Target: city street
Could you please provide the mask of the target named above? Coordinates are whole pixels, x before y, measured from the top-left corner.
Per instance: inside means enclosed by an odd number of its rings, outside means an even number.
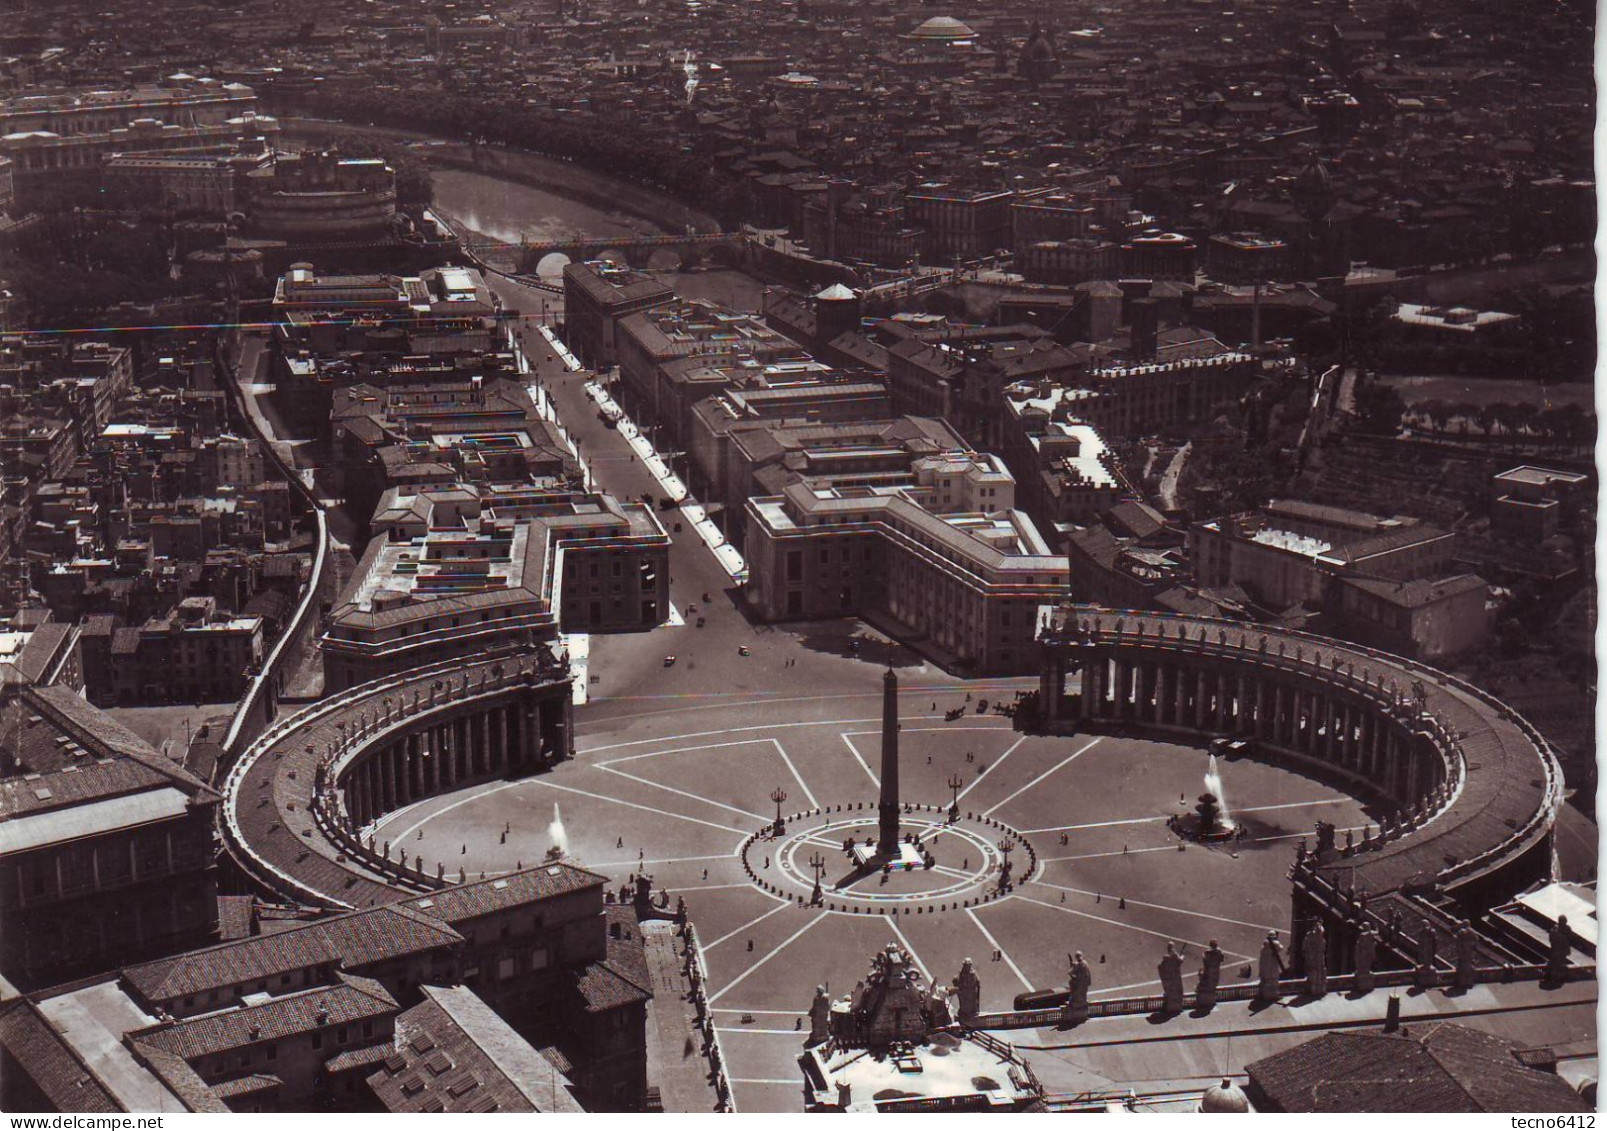
[[[1286,869],[1295,844],[1319,818],[1357,829],[1369,819],[1356,801],[1304,775],[1244,759],[1223,767],[1226,789],[1247,836],[1235,847],[1180,849],[1165,820],[1192,805],[1201,788],[1206,753],[1195,747],[1116,736],[1026,737],[995,712],[978,713],[979,699],[1008,701],[1032,680],[958,681],[853,620],[772,626],[749,623],[736,587],[709,548],[675,510],[662,512],[672,538],[672,600],[682,616],[649,632],[591,638],[589,701],[576,709],[576,758],[551,773],[435,797],[385,817],[375,834],[478,875],[527,866],[561,840],[575,860],[622,885],[643,870],[674,900],[684,895],[704,945],[713,1001],[740,1108],[775,1109],[791,1089],[798,1019],[817,983],[843,991],[861,976],[873,950],[892,940],[907,945],[930,976],[948,982],[968,956],[980,964],[987,1007],[1007,1008],[1017,993],[1063,983],[1067,952],[1082,948],[1096,965],[1096,993],[1143,992],[1168,940],[1197,952],[1216,937],[1235,965],[1250,962],[1267,930],[1288,928]],[[965,830],[938,832],[942,814],[922,813],[939,866],[931,876],[849,882],[812,908],[810,861],[819,852],[829,886],[845,872],[840,837],[865,830],[835,809],[875,803],[881,672],[890,661],[901,675],[902,796],[915,804],[944,808],[958,795]],[[621,433],[602,424],[582,373],[570,373],[530,321],[522,327],[532,366],[601,489],[629,499],[661,490]],[[996,890],[997,843],[1009,841],[1031,880],[985,903],[961,907]],[[774,818],[779,792],[784,815],[824,809],[782,839],[746,841]],[[510,307],[526,302],[515,283],[493,283]]]
[[[651,632],[592,637],[588,705],[576,720],[583,729],[593,721],[667,701],[718,705],[793,696],[801,686],[822,695],[863,693],[888,660],[917,674],[922,685],[947,688],[965,685],[853,619],[774,626],[750,623],[742,608],[741,592],[715,554],[678,510],[657,512],[671,539],[671,600],[680,616]],[[539,292],[502,277],[487,278],[506,306],[522,312],[518,325],[532,370],[590,470],[596,488],[624,500],[664,497],[661,487],[618,429],[605,426],[585,388],[589,372],[571,373],[538,331],[540,319],[522,313],[539,309]],[[1026,689],[1032,681],[1017,680],[1011,686]],[[668,655],[677,657],[674,666],[663,665]],[[706,627],[694,627],[702,615]],[[857,654],[849,645],[858,639]]]

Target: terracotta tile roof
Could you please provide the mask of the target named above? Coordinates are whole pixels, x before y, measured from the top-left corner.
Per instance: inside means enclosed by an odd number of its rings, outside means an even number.
[[[388,1111],[401,1112],[492,1110],[529,1113],[538,1109],[475,1047],[474,1043],[436,1002],[428,998],[399,1017],[395,1045],[383,1068],[367,1078],[370,1087]]]
[[[274,1090],[282,1086],[283,1082],[278,1076],[255,1074],[211,1085],[211,1090],[220,1100],[255,1094]]]
[[[231,1110],[190,1065],[179,1056],[168,1051],[136,1042],[130,1042],[133,1053],[167,1088],[183,1102],[188,1110],[196,1112],[222,1113]]]
[[[323,1068],[328,1075],[368,1068],[384,1063],[394,1053],[390,1044],[379,1044],[356,1049],[351,1049],[340,1053],[326,1062]]]
[[[31,1002],[25,999],[15,999],[0,1007],[0,1045],[57,1110],[70,1113],[109,1113],[123,1110],[112,1093],[86,1066]]]
[[[317,922],[304,930],[319,933],[340,957],[343,967],[353,970],[397,956],[427,952],[463,941],[463,935],[438,918],[404,902],[357,913],[339,916]]]
[[[397,1018],[396,1038],[382,1069],[368,1077],[369,1086],[388,1110],[398,1112],[446,1111],[573,1112],[582,1110],[572,1097],[572,1083],[465,986],[443,988],[423,987],[424,1000]]]
[[[451,924],[455,924],[533,902],[579,891],[604,887],[606,877],[567,863],[543,865],[496,879],[456,885],[407,901],[407,905]]]
[[[1379,1032],[1331,1032],[1245,1067],[1252,1083],[1273,1109],[1286,1112],[1424,1112],[1589,1111],[1588,1107],[1560,1077],[1522,1066],[1514,1055],[1515,1047],[1499,1037],[1448,1022],[1430,1022],[1390,1034]]]
[[[122,975],[151,1003],[226,987],[249,986],[253,982],[294,970],[337,964],[347,970],[354,970],[398,956],[423,953],[462,942],[463,936],[447,924],[409,905],[397,904],[296,925],[280,931],[250,937],[126,969]]]
[[[652,1000],[651,980],[639,924],[632,907],[611,904],[606,909],[609,928],[605,961],[590,964],[577,975],[575,985],[587,1013],[598,1013]],[[615,936],[615,927],[619,927],[619,937]]]
[[[218,798],[208,786],[72,691],[60,686],[26,688],[0,707],[0,745],[19,759],[35,777],[13,772],[0,783],[0,818],[46,811],[169,785],[202,802]]]
[[[128,1038],[180,1056],[187,1061],[263,1041],[280,1039],[324,1028],[330,1029],[353,1022],[394,1014],[399,1008],[395,1000],[377,981],[343,974],[338,984],[302,991],[260,1004],[173,1022],[128,1034]]]
[[[283,973],[340,962],[341,954],[324,934],[302,930],[255,936],[123,969],[122,976],[146,1002],[154,1004],[225,987],[248,984]]]

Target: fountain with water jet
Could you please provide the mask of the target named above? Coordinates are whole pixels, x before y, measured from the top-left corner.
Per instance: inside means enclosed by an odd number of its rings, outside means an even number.
[[[568,854],[569,848],[567,833],[562,820],[558,804],[555,801],[553,818],[546,829],[553,843],[546,853],[548,860],[556,860],[563,859]]]
[[[1194,808],[1194,814],[1180,818],[1181,832],[1192,839],[1204,841],[1219,841],[1232,839],[1238,833],[1238,827],[1230,818],[1216,755],[1213,751],[1209,756],[1204,782],[1206,791],[1200,795]]]

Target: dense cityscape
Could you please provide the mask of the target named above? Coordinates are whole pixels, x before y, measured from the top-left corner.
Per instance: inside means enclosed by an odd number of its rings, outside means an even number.
[[[261,6],[11,0],[0,22],[0,1101],[6,1113],[471,1112],[1589,1113],[1596,1110],[1596,359],[1593,8],[1384,0],[1062,3],[965,0],[273,0]]]

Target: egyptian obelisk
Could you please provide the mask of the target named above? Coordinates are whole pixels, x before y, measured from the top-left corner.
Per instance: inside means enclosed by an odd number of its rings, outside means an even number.
[[[899,849],[899,816],[898,681],[894,671],[890,665],[884,676],[883,719],[882,723],[880,792],[878,808],[879,820],[878,854],[884,857],[897,856]]]

